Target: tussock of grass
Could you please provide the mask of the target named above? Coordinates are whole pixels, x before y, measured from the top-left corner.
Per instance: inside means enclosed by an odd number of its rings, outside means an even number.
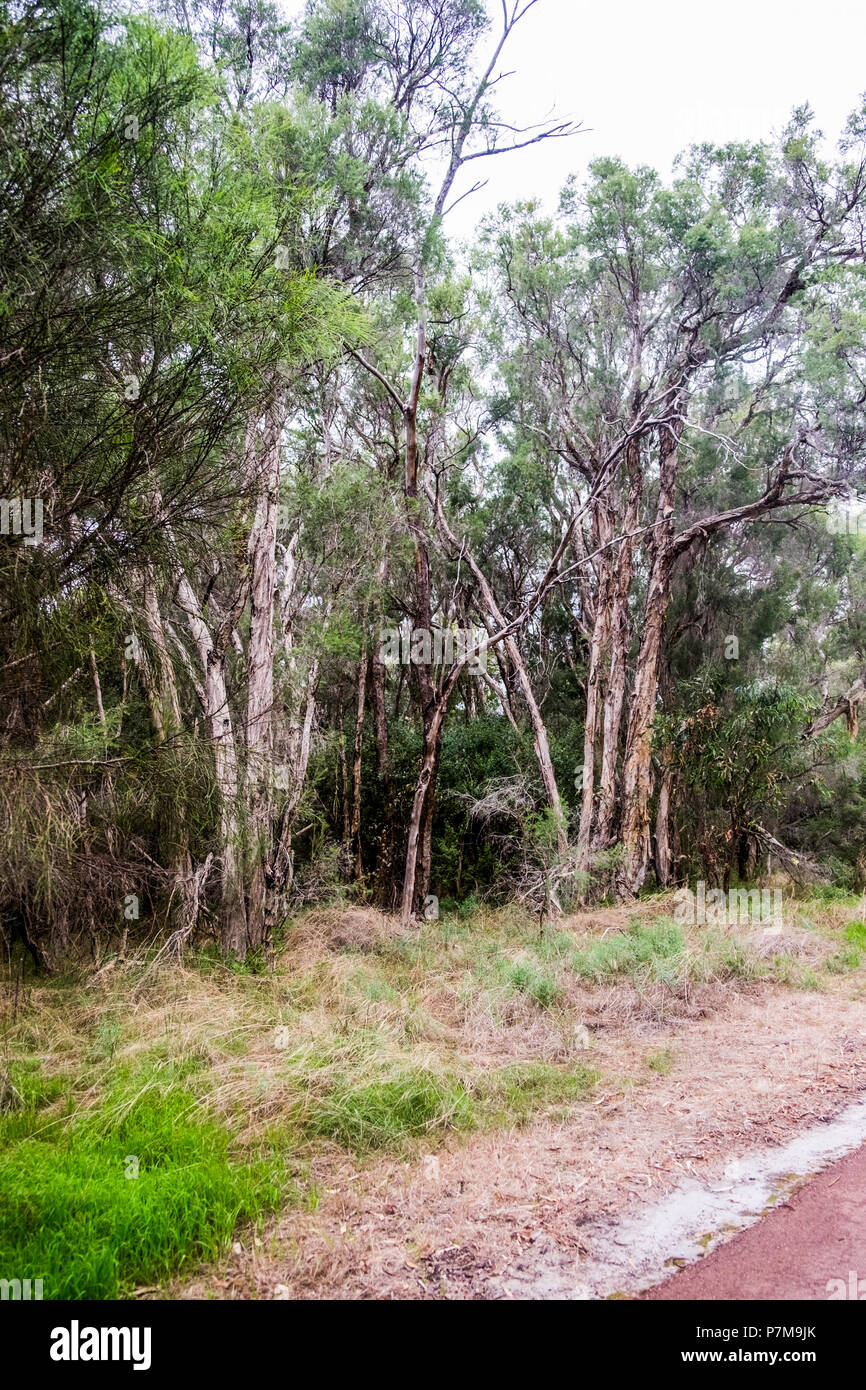
[[[670,1048],[666,1047],[655,1050],[646,1056],[645,1062],[648,1068],[657,1074],[664,1076],[669,1075],[673,1067],[673,1055]]]
[[[820,991],[823,987],[820,979],[812,968],[809,967],[803,971],[792,981],[795,987],[807,991]]]
[[[836,953],[828,958],[825,965],[826,970],[833,974],[845,974],[858,969],[862,962],[862,957],[860,952],[854,948],[848,947]]]
[[[588,1098],[600,1078],[597,1070],[581,1065],[558,1066],[538,1062],[513,1064],[497,1069],[480,1081],[477,1108],[479,1122],[489,1127],[511,1124],[522,1127],[540,1114],[556,1117],[565,1113],[573,1104]]]
[[[847,940],[860,949],[866,950],[866,922],[860,921],[853,921],[848,924],[845,929],[845,935]]]
[[[518,961],[513,963],[506,963],[505,976],[508,985],[515,991],[526,995],[535,1001],[541,1008],[550,1008],[558,999],[561,993],[555,977],[530,961]]]
[[[472,1128],[475,1122],[474,1108],[470,1097],[459,1078],[428,1070],[408,1068],[390,1078],[360,1085],[348,1077],[338,1078],[314,1108],[306,1126],[309,1133],[330,1139],[357,1152],[396,1147],[408,1139],[439,1132]]]
[[[662,919],[646,926],[638,922],[631,924],[626,932],[609,936],[573,953],[568,962],[569,968],[584,979],[597,980],[620,974],[634,974],[648,966],[656,978],[667,979],[672,973],[668,965],[671,961],[681,961],[685,956],[685,938],[681,928],[668,919]]]

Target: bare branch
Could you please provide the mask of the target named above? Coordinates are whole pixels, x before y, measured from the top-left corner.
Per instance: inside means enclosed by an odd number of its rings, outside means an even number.
[[[384,374],[364,357],[361,353],[348,346],[347,351],[361,365],[382,384],[402,413],[406,411],[407,405],[400,396],[396,389]]]

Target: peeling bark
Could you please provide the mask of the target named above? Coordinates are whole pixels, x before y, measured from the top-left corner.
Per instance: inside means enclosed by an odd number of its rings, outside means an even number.
[[[363,882],[363,869],[361,840],[362,753],[366,695],[368,661],[366,652],[363,652],[359,663],[352,782],[353,789],[352,802],[352,817],[350,829],[350,837],[354,852],[353,875],[359,883]]]
[[[245,791],[250,825],[249,861],[246,876],[247,936],[251,950],[263,945],[267,934],[267,867],[272,851],[272,829],[274,661],[274,616],[276,585],[276,529],[281,470],[281,413],[279,400],[269,408],[260,437],[256,427],[251,429],[247,447],[247,473],[256,490],[256,507],[247,547],[250,606],[250,627],[247,668],[246,757]]]
[[[586,686],[586,708],[585,712],[581,812],[578,834],[578,861],[580,868],[585,869],[588,863],[595,806],[595,769],[601,710],[600,687],[603,653],[608,641],[610,618],[608,572],[606,566],[602,568],[590,647]]]
[[[672,767],[666,766],[662,772],[656,813],[654,843],[656,880],[659,887],[667,887],[671,879],[672,863],[672,850],[670,834],[670,821],[671,801],[674,782],[674,773]]]
[[[659,680],[659,665],[664,627],[670,595],[670,581],[677,550],[671,543],[673,532],[673,501],[679,461],[678,448],[683,426],[681,417],[662,428],[659,449],[659,486],[654,533],[651,549],[651,567],[627,733],[622,792],[624,860],[620,884],[626,893],[636,894],[644,884],[650,857],[649,805],[652,788],[651,743]]]
[[[242,605],[243,593],[237,593],[231,612],[216,635],[212,635],[203,617],[198,600],[186,575],[180,570],[176,576],[176,601],[185,614],[204,674],[201,690],[204,712],[209,725],[214,754],[214,771],[220,799],[219,855],[221,862],[221,940],[224,953],[244,958],[247,950],[247,926],[242,847],[242,833],[239,811],[240,776],[236,744],[228,698],[226,674],[226,651],[231,626]]]
[[[629,485],[629,500],[625,511],[624,532],[626,536],[619,548],[613,568],[609,645],[610,657],[603,717],[602,754],[596,824],[591,837],[594,849],[607,849],[614,842],[616,823],[616,783],[622,718],[625,701],[628,656],[631,635],[629,617],[629,603],[634,571],[634,540],[632,536],[638,525],[641,495],[640,440],[634,437],[629,443],[626,456]]]

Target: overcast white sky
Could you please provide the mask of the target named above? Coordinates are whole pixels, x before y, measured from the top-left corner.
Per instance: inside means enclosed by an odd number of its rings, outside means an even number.
[[[794,106],[809,101],[824,132],[834,140],[866,84],[866,6],[846,0],[730,0],[716,6],[700,0],[540,0],[515,32],[503,66],[516,72],[500,88],[500,109],[517,123],[530,123],[551,111],[581,121],[588,133],[485,163],[488,188],[464,202],[449,221],[452,235],[467,235],[481,216],[501,201],[536,196],[553,205],[565,176],[600,154],[618,154],[630,163],[645,162],[667,172],[675,155],[690,142],[703,139],[759,138],[782,126]],[[486,0],[492,16],[501,18],[501,0]],[[285,0],[287,9],[296,13],[302,8],[300,0]]]

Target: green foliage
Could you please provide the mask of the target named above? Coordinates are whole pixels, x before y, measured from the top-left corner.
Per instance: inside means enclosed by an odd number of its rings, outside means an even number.
[[[856,921],[848,924],[845,930],[847,940],[866,950],[866,922]]]
[[[802,727],[810,710],[807,700],[795,690],[772,683],[758,682],[732,689],[722,705],[708,684],[695,689],[694,704],[700,706],[673,727],[673,720],[659,726],[659,740],[670,748],[679,772],[688,784],[700,784],[715,793],[738,825],[755,804],[771,804],[779,798],[782,772],[796,754],[792,746],[795,734]]]
[[[687,688],[685,711],[658,719],[655,728],[655,744],[675,770],[681,785],[688,789],[699,809],[690,828],[689,840],[707,868],[714,873],[720,864],[734,865],[743,840],[759,816],[766,816],[784,804],[792,779],[808,768],[811,750],[803,745],[800,733],[807,723],[811,708],[809,700],[789,685],[765,680],[728,688],[708,675]]]
[[[555,978],[530,962],[519,961],[508,966],[506,977],[510,986],[515,990],[530,997],[542,1008],[550,1008],[558,999],[560,992]]]

